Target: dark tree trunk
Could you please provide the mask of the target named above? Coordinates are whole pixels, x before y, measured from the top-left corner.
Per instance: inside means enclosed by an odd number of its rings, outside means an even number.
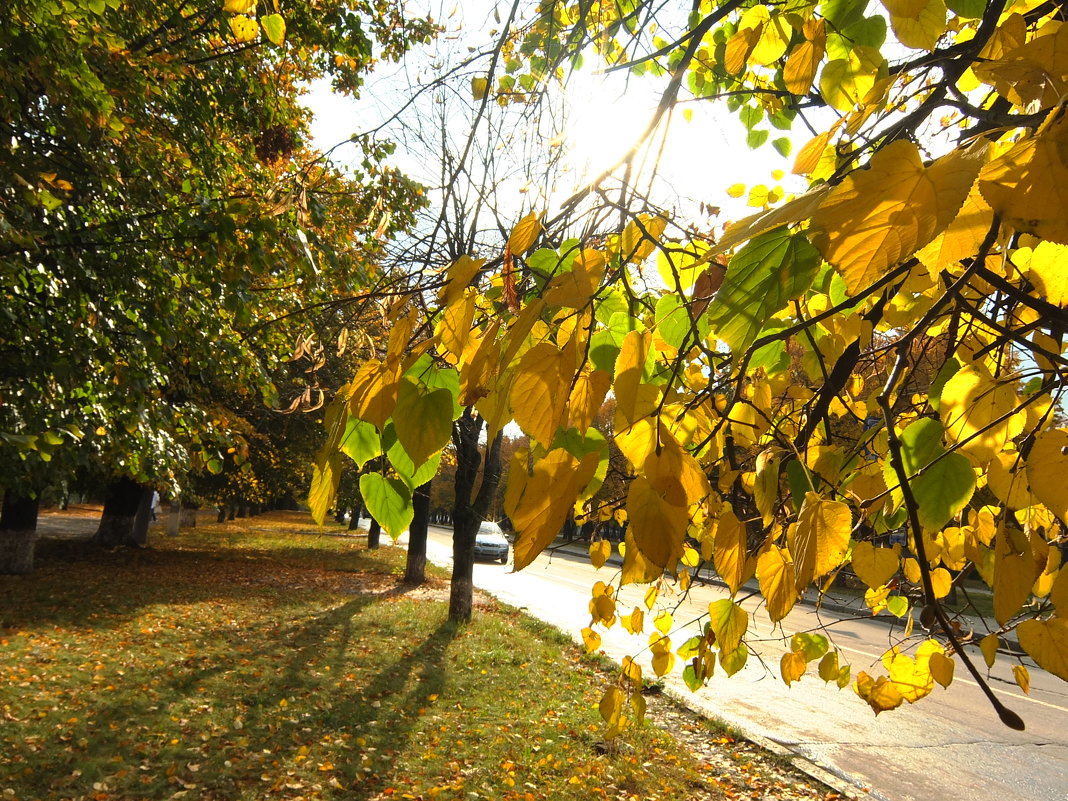
[[[348,529],[350,531],[358,530],[361,517],[362,509],[361,505],[356,505],[353,509],[349,522]]]
[[[226,521],[227,509],[225,505],[219,505],[218,510],[217,523],[223,523]]]
[[[377,549],[380,545],[380,536],[381,528],[379,523],[372,517],[369,524],[368,539],[367,545],[368,549]]]
[[[345,518],[345,513],[346,511],[344,507],[338,507],[335,513],[334,518],[335,522],[340,524],[344,522]]]
[[[29,574],[33,571],[36,534],[36,527],[39,499],[6,492],[0,512],[0,574]]]
[[[453,517],[453,569],[450,589],[449,620],[455,622],[469,622],[472,616],[473,606],[473,579],[474,545],[477,532],[496,490],[500,475],[502,433],[499,432],[488,449],[486,464],[481,485],[473,503],[471,499],[481,460],[478,443],[483,423],[481,416],[471,416],[469,408],[454,424],[453,437],[457,461]]]
[[[430,496],[431,482],[429,481],[415,489],[413,496],[413,505],[414,513],[412,522],[409,528],[409,535],[405,579],[405,583],[411,585],[421,585],[425,580],[427,535],[429,519]]]
[[[144,546],[147,541],[147,531],[151,510],[152,489],[138,484],[128,477],[123,477],[112,482],[107,491],[102,515],[99,526],[94,538],[95,542],[105,547],[134,546]]]

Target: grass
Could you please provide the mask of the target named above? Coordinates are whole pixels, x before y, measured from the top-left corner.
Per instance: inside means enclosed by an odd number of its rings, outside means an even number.
[[[388,546],[368,552],[362,539],[319,532],[300,515],[277,513],[153,540],[149,550],[104,552],[82,543],[44,542],[32,577],[0,577],[0,796],[4,799],[257,799],[649,799],[721,797],[693,759],[655,726],[628,730],[618,746],[606,747],[596,706],[607,679],[565,636],[517,612],[487,601],[479,604],[473,624],[456,628],[446,620],[447,583],[437,573],[427,587],[412,591],[398,585],[405,552]]]

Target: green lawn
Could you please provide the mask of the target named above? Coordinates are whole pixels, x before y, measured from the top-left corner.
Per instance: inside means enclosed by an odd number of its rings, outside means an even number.
[[[369,552],[362,540],[332,529],[320,534],[303,515],[276,513],[168,538],[157,536],[148,550],[107,553],[81,543],[44,542],[33,577],[0,577],[0,799],[386,799],[697,799],[754,794],[753,757],[737,780],[704,764],[653,725],[627,731],[618,743],[606,744],[596,705],[609,679],[562,635],[515,611],[483,599],[472,625],[456,628],[446,621],[447,582],[439,575],[414,592],[397,585],[405,552],[392,546]]]

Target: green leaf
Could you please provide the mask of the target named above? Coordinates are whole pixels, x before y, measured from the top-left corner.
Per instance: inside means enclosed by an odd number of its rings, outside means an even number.
[[[792,141],[787,137],[781,137],[772,141],[772,146],[779,154],[785,158],[789,157],[792,147]]]
[[[369,513],[395,541],[409,526],[414,516],[411,493],[408,487],[401,479],[385,477],[377,473],[361,475],[360,482],[361,495]]]
[[[746,137],[747,146],[751,149],[756,149],[762,146],[767,140],[770,134],[768,130],[751,130]]]
[[[730,599],[726,598],[714,601],[709,604],[709,621],[716,638],[720,651],[729,653],[735,651],[739,646],[748,628],[749,617],[747,612],[739,605]]]
[[[707,316],[717,337],[729,344],[737,354],[746,351],[771,317],[808,289],[821,263],[818,251],[802,234],[791,235],[785,226],[755,237],[731,259],[723,284],[708,307]]]
[[[982,16],[986,8],[987,0],[946,0],[946,6],[953,12],[962,18],[967,19],[977,19]]]
[[[749,650],[747,645],[742,643],[732,651],[727,652],[719,651],[719,662],[725,673],[729,676],[731,676],[743,669],[746,664]]]
[[[975,476],[968,458],[958,453],[947,453],[942,443],[943,425],[933,418],[923,418],[912,423],[900,434],[902,457],[918,507],[919,520],[924,529],[938,531],[969,502],[975,489]],[[894,488],[899,482],[888,458],[884,464],[884,476],[888,487]],[[898,488],[893,496],[900,500],[901,494]]]
[[[600,460],[591,480],[580,495],[579,500],[584,500],[593,496],[601,487],[607,474],[609,463],[609,448],[608,443],[603,434],[592,426],[584,435],[574,428],[558,432],[555,437],[551,449],[562,448],[573,455],[580,461],[588,454],[597,454]]]
[[[389,462],[406,484],[413,489],[431,480],[438,472],[442,456],[442,452],[435,453],[429,460],[418,466],[414,464],[398,440],[393,422],[388,422],[382,435],[382,446],[386,451]]]
[[[804,657],[807,663],[820,658],[828,652],[829,642],[825,635],[801,632],[794,635],[791,640],[791,650],[801,653]]]
[[[690,318],[686,308],[680,301],[678,296],[672,292],[661,297],[657,303],[655,316],[657,332],[662,339],[673,348],[680,349],[691,330]],[[707,319],[703,316],[697,319],[697,333],[699,338],[703,338],[707,333]]]
[[[909,603],[907,597],[900,595],[890,595],[885,600],[885,604],[888,610],[897,618],[902,618],[908,613],[909,607]]]
[[[739,116],[743,124],[747,130],[751,130],[764,119],[764,111],[762,107],[758,106],[746,106],[739,111]]]
[[[692,664],[687,664],[683,671],[683,679],[689,689],[693,692],[695,692],[703,686],[702,680],[697,676],[695,668]]]
[[[351,458],[361,469],[366,462],[382,453],[382,446],[381,439],[377,430],[373,424],[348,416],[347,424],[339,446],[342,452]]]
[[[397,403],[392,416],[397,437],[414,465],[422,465],[435,453],[441,451],[451,439],[454,401],[454,397],[448,389],[437,389],[432,391],[406,377],[399,382]]]
[[[275,45],[280,47],[284,44],[286,32],[286,25],[285,20],[280,14],[274,13],[265,16],[261,18],[261,24],[270,42]]]

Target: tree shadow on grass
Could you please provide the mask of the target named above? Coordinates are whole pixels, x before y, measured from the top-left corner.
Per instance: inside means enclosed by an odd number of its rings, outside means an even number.
[[[363,799],[385,786],[391,755],[406,747],[419,723],[418,711],[432,705],[432,697],[445,690],[447,650],[456,633],[440,608],[396,600],[402,588],[386,595],[357,597],[337,607],[293,620],[246,621],[243,625],[199,631],[192,627],[169,645],[123,654],[99,654],[100,663],[84,674],[57,676],[52,689],[62,702],[50,709],[13,708],[21,719],[0,742],[8,750],[16,794],[50,799],[109,792],[121,797],[170,798],[178,790],[209,798],[242,798],[250,791],[278,791],[285,797],[318,785],[325,795]]]

